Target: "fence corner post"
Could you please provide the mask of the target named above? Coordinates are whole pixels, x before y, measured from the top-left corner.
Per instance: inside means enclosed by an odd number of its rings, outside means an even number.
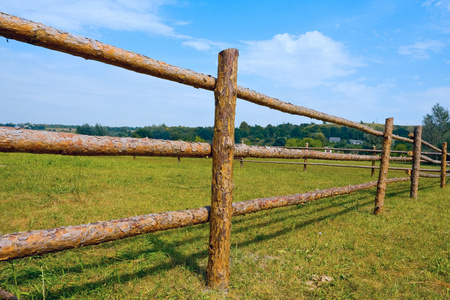
[[[213,164],[212,169],[211,203],[209,249],[207,272],[207,287],[211,289],[227,290],[229,281],[230,271],[230,264],[229,266],[231,243],[231,227],[233,192],[233,173],[235,113],[237,90],[237,62],[239,53],[237,49],[227,49],[219,53],[218,74],[216,85],[214,92],[215,96],[215,114],[214,133],[212,147]]]
[[[417,198],[418,191],[419,177],[420,168],[421,152],[421,147],[422,141],[421,137],[422,133],[422,126],[418,126],[414,128],[413,156],[413,159],[411,175],[411,179],[410,198]]]
[[[393,122],[393,118],[387,118],[385,124],[385,128],[383,138],[383,145],[380,164],[379,177],[377,184],[377,192],[375,200],[375,204],[374,213],[376,215],[381,214],[383,211],[384,201],[387,182],[387,176],[389,165],[390,151],[392,140]]]
[[[442,149],[441,166],[441,183],[440,187],[443,188],[445,188],[446,184],[446,173],[447,155],[447,142],[444,142],[442,145]]]

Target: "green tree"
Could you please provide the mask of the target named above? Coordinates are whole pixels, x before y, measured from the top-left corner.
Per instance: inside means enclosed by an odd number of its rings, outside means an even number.
[[[438,103],[432,107],[432,113],[424,115],[423,124],[423,131],[422,136],[424,140],[434,145],[439,146],[444,141],[444,137],[450,129],[450,118],[448,109],[441,106]]]

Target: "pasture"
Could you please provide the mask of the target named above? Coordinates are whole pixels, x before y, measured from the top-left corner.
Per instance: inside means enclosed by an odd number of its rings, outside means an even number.
[[[409,181],[387,186],[384,214],[376,216],[372,215],[376,188],[348,195],[323,199],[308,204],[266,211],[233,218],[230,290],[228,294],[205,290],[205,281],[208,250],[209,224],[154,233],[94,246],[0,263],[0,287],[26,299],[302,299],[317,298],[340,299],[445,298],[450,296],[449,227],[450,205],[448,189],[439,189],[439,180],[420,178],[418,200],[409,199]],[[206,206],[210,204],[211,186],[211,160],[182,158],[180,163],[174,158],[138,157],[80,157],[7,153],[0,153],[0,234],[80,224],[146,214]],[[234,167],[234,202],[257,198],[292,194],[371,181],[370,170],[309,166],[306,174],[300,165],[248,164],[241,168],[236,160]],[[404,172],[390,171],[388,177],[405,177]]]

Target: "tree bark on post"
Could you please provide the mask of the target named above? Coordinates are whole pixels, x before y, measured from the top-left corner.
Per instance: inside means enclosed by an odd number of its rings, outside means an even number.
[[[375,160],[372,161],[371,177],[374,177],[375,173],[375,167],[374,169],[375,165]],[[374,154],[375,156],[376,154],[375,149],[376,151],[376,146],[373,146]]]
[[[383,139],[383,146],[382,150],[380,166],[379,177],[377,184],[377,192],[375,202],[374,214],[376,215],[381,214],[383,210],[387,179],[388,167],[389,169],[390,149],[392,140],[393,122],[393,118],[387,118],[385,124],[385,129]]]
[[[444,142],[442,145],[442,149],[441,166],[441,188],[445,188],[446,184],[446,172],[447,154],[447,142]]]
[[[305,157],[304,161],[304,165],[303,172],[306,172],[307,170],[307,160]],[[306,142],[305,147],[308,148],[309,144],[307,143]]]
[[[422,130],[422,126],[418,126],[414,128],[413,156],[413,162],[411,174],[411,181],[410,198],[417,198],[419,179],[420,168],[421,152],[421,146],[422,142],[421,140]]]
[[[231,244],[230,240],[231,232],[233,177],[234,143],[235,112],[237,89],[237,68],[238,50],[234,49],[228,49],[219,53],[218,76],[214,93],[215,95],[215,116],[214,133],[212,147],[213,164],[210,226],[209,253],[207,271],[207,286],[212,289],[228,290],[230,271],[229,261]]]

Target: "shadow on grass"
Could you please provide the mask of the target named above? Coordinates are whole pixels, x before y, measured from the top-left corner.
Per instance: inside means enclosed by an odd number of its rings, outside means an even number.
[[[208,255],[207,249],[187,255],[178,250],[179,246],[193,243],[203,238],[209,238],[202,233],[187,239],[170,242],[162,239],[156,235],[147,235],[155,249],[135,250],[120,253],[120,257],[124,257],[128,260],[138,260],[144,255],[161,250],[169,257],[170,261],[153,266],[141,269],[133,273],[118,275],[114,271],[103,279],[78,285],[67,286],[54,290],[47,290],[48,299],[70,297],[82,293],[88,290],[104,289],[106,287],[112,287],[116,284],[122,284],[136,279],[170,270],[178,266],[182,266],[206,281],[206,269],[199,264],[200,260],[206,259]],[[269,234],[260,234],[256,237],[235,244],[240,247],[248,246],[254,243],[273,239],[292,232],[292,227],[283,226],[284,221],[291,218],[295,218],[299,210],[292,210],[284,209],[269,221],[258,222],[261,216],[256,213],[251,216],[240,216],[232,223],[236,226],[232,234],[241,233],[271,224],[279,224],[282,229]],[[352,205],[337,212],[295,223],[296,230],[318,222],[344,215],[374,203],[374,198],[361,203],[360,199],[374,196],[373,190],[362,191],[358,197],[347,201],[330,203],[340,196],[328,198],[328,205],[322,202],[309,203],[320,206],[308,213],[313,214],[343,206]],[[63,269],[65,273],[82,273],[86,269],[117,264],[116,258],[108,257],[87,265],[79,265]],[[17,282],[25,283],[41,277],[41,272],[37,270],[28,270],[27,272],[16,277]],[[399,188],[395,189],[388,189],[389,192],[387,196],[392,197],[402,195],[409,195],[409,191]],[[209,225],[204,224],[193,227],[178,229],[182,230],[203,232]],[[42,295],[38,290],[28,296],[38,298]],[[61,268],[54,268],[50,272],[57,274],[61,273]],[[259,223],[251,226],[240,223],[255,222]],[[419,190],[433,189],[431,185]]]

